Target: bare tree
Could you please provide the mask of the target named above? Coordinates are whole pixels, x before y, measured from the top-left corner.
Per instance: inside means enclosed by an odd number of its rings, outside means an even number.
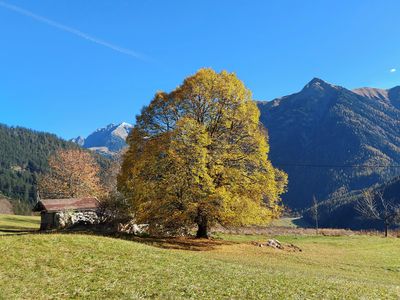
[[[319,218],[318,209],[318,202],[315,196],[315,195],[313,196],[312,205],[310,209],[312,219],[315,221],[315,226],[317,236],[318,234],[318,222]]]
[[[399,223],[400,219],[400,205],[395,205],[392,201],[385,199],[382,191],[377,191],[367,190],[363,192],[363,196],[358,202],[355,208],[360,214],[364,219],[378,220],[384,223],[385,237],[389,236],[388,235],[388,230],[389,226],[394,225]]]

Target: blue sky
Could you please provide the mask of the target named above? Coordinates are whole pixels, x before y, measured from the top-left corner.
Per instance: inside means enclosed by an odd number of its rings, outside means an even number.
[[[271,1],[217,0],[203,1],[65,0],[40,0],[34,1],[0,0],[0,123],[22,126],[55,133],[65,138],[86,135],[98,127],[125,121],[133,123],[142,106],[148,104],[157,90],[170,91],[180,84],[184,78],[202,67],[211,67],[217,70],[225,69],[236,73],[252,91],[255,99],[268,100],[297,91],[315,76],[330,82],[350,88],[369,86],[388,88],[400,84],[400,30],[399,21],[400,1],[337,0]]]

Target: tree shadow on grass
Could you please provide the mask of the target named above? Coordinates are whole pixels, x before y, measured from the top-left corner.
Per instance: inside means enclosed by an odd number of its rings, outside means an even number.
[[[217,239],[199,239],[192,237],[166,237],[144,236],[136,236],[131,234],[110,232],[104,232],[96,230],[86,229],[82,230],[80,227],[79,229],[58,231],[58,233],[69,234],[86,234],[106,237],[119,239],[131,241],[140,243],[160,248],[167,249],[183,250],[196,251],[209,251],[215,249],[220,246],[225,245],[230,245],[235,243]]]
[[[57,230],[41,231],[34,229],[29,229],[5,228],[3,227],[0,232],[0,236],[9,236],[33,234],[52,234],[56,233],[61,234],[84,234],[119,239],[145,244],[147,245],[165,249],[185,250],[192,251],[209,251],[215,249],[220,246],[234,244],[234,242],[232,242],[216,239],[199,239],[192,237],[172,237],[136,236],[131,234],[121,233],[110,231],[100,230],[97,228],[93,228],[82,226],[70,229]]]
[[[145,238],[137,237],[132,238],[131,240],[153,246],[166,249],[188,250],[193,251],[208,251],[216,249],[219,246],[232,244],[234,243],[221,240],[209,239],[199,239],[191,237],[170,237],[166,238],[158,237],[143,237]]]
[[[22,235],[35,234],[40,232],[36,229],[19,229],[11,227],[10,229],[6,228],[8,226],[2,226],[2,228],[0,230],[0,236],[9,236]]]

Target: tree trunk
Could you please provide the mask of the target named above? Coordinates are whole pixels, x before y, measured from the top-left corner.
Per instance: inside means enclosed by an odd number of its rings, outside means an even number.
[[[197,225],[198,225],[198,229],[197,231],[196,238],[209,238],[208,233],[208,223],[206,219],[207,218],[202,217],[200,221],[199,221]]]
[[[388,224],[385,223],[385,237],[389,236],[388,235]]]

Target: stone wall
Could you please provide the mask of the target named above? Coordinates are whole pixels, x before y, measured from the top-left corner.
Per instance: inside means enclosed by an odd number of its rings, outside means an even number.
[[[58,228],[63,228],[79,224],[85,224],[89,225],[98,224],[100,220],[98,214],[94,211],[65,211],[63,212],[57,212],[55,215],[55,227]]]

